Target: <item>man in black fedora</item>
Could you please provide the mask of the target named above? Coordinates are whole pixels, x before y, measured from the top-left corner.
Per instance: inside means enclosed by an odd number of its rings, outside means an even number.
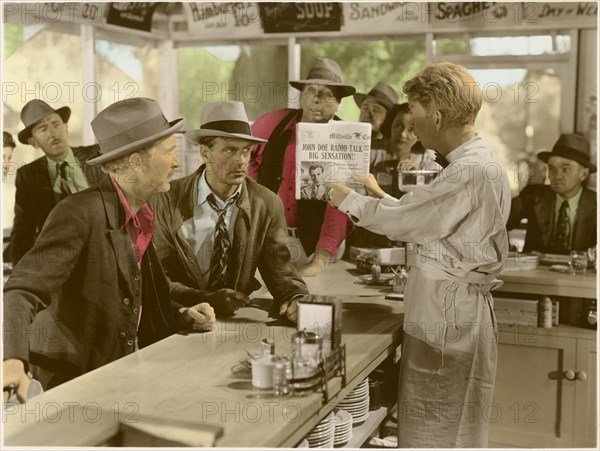
[[[70,107],[65,106],[55,110],[43,100],[35,99],[28,102],[21,111],[21,120],[26,127],[18,133],[18,138],[21,143],[32,146],[43,151],[45,155],[17,170],[16,178],[15,213],[11,238],[11,260],[14,266],[33,245],[50,212],[60,200],[71,194],[82,190],[97,183],[102,175],[100,170],[86,164],[86,160],[98,153],[98,146],[71,147],[69,143],[68,124],[71,113]]]
[[[169,286],[152,241],[154,230],[154,214],[146,202],[152,195],[169,190],[171,176],[179,163],[173,134],[183,126],[183,118],[168,122],[155,101],[143,98],[132,98],[109,105],[91,122],[102,154],[88,161],[92,165],[100,165],[107,175],[95,186],[62,200],[52,211],[34,246],[16,266],[4,289],[4,341],[3,388],[11,387],[25,400],[28,386],[27,370],[48,389],[122,357],[186,327],[196,330],[210,330],[215,322],[214,311],[207,303],[187,308],[174,302],[169,293]]]
[[[355,93],[355,88],[343,82],[341,70],[336,62],[327,58],[319,58],[312,66],[306,79],[288,82],[290,85],[300,91],[300,109],[281,109],[266,114],[257,119],[252,126],[252,134],[261,138],[268,139],[268,143],[259,145],[253,151],[249,169],[249,176],[279,195],[283,202],[285,216],[291,237],[297,242],[290,241],[292,256],[302,276],[312,276],[319,274],[330,257],[343,253],[342,244],[347,235],[352,229],[352,223],[342,214],[323,201],[296,199],[295,195],[296,171],[296,124],[300,122],[315,123],[326,123],[331,119],[340,119],[335,116],[342,99]]]
[[[210,303],[218,315],[229,316],[249,302],[248,295],[261,287],[255,277],[257,268],[275,301],[277,312],[291,320],[296,321],[297,309],[295,299],[307,294],[306,286],[293,267],[287,245],[287,236],[281,200],[271,191],[246,177],[252,144],[266,142],[252,135],[244,107],[241,102],[227,101],[206,104],[200,129],[187,131],[185,135],[190,142],[198,145],[204,164],[192,174],[172,182],[171,190],[154,198],[152,204],[157,220],[156,247],[171,284],[171,292],[187,298],[187,305],[201,301]]]
[[[508,230],[519,227],[521,220],[527,217],[527,229],[524,247],[524,252],[535,251],[546,253],[568,253],[572,250],[584,251],[596,245],[597,218],[596,193],[585,186],[585,181],[590,173],[596,172],[597,168],[590,160],[589,144],[583,136],[576,134],[562,134],[550,152],[539,152],[538,157],[548,165],[548,175],[551,185],[528,185],[512,202],[511,213],[507,226]]]
[[[387,150],[389,136],[385,136],[383,126],[389,112],[393,106],[398,100],[398,93],[387,83],[380,81],[367,93],[355,93],[353,96],[354,101],[360,109],[359,121],[362,122],[370,123],[372,127],[371,144],[371,160],[375,160],[377,149],[385,153]]]

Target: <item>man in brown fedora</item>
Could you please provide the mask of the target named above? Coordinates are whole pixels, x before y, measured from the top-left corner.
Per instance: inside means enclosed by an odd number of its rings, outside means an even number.
[[[362,122],[370,123],[372,127],[371,144],[371,160],[374,161],[378,150],[386,153],[389,136],[384,136],[382,127],[390,110],[398,100],[398,94],[391,86],[381,80],[367,93],[355,93],[353,96],[354,101],[360,109],[359,121]]]
[[[132,98],[109,105],[91,122],[102,154],[87,163],[100,166],[107,175],[95,186],[62,200],[50,215],[34,246],[17,265],[4,288],[4,343],[3,388],[16,389],[22,400],[26,397],[28,382],[25,372],[29,371],[47,389],[113,361],[155,342],[184,327],[196,330],[210,330],[215,322],[214,311],[207,303],[186,308],[174,302],[175,297],[170,297],[168,283],[153,244],[154,214],[146,202],[152,195],[169,190],[171,177],[178,164],[173,134],[183,126],[183,118],[168,122],[155,101],[143,98]]]
[[[43,100],[35,99],[28,102],[21,111],[21,120],[26,127],[18,133],[18,141],[44,151],[44,156],[18,169],[16,176],[15,213],[11,238],[11,260],[14,265],[31,249],[50,212],[59,201],[70,194],[80,191],[97,183],[102,176],[101,170],[85,164],[86,160],[98,153],[98,146],[71,147],[69,143],[68,124],[71,113],[70,107],[65,106],[55,110]]]
[[[281,202],[274,193],[246,177],[252,144],[266,142],[252,135],[244,107],[241,102],[227,101],[206,104],[200,129],[187,131],[185,135],[190,142],[198,145],[204,164],[192,174],[172,182],[171,190],[154,198],[152,203],[157,219],[156,247],[171,284],[171,292],[188,298],[187,305],[201,301],[210,303],[218,315],[229,316],[249,302],[248,295],[261,287],[254,276],[258,269],[275,301],[277,312],[295,322],[297,313],[295,299],[307,294],[306,286],[293,267],[287,245],[287,235]]]
[[[564,254],[573,250],[584,251],[596,245],[597,216],[597,194],[585,186],[585,182],[590,173],[595,173],[597,169],[590,159],[590,151],[588,142],[583,136],[576,134],[562,134],[550,152],[540,152],[537,157],[548,165],[548,177],[551,185],[527,185],[512,202],[511,213],[507,226],[509,230],[519,227],[522,219],[527,218],[527,229],[524,247],[525,252],[535,251]]]
[[[335,115],[340,105],[341,99],[355,93],[355,88],[343,82],[341,70],[336,62],[327,58],[318,58],[311,69],[306,79],[289,82],[292,87],[300,90],[300,109],[281,109],[266,114],[257,119],[252,126],[253,135],[269,140],[267,144],[257,145],[252,154],[249,170],[249,176],[279,195],[283,202],[286,221],[290,235],[297,238],[300,242],[291,248],[294,260],[303,276],[313,276],[319,274],[329,258],[343,252],[340,246],[353,226],[344,215],[322,201],[312,200],[295,200],[296,168],[296,124],[300,122],[317,123],[325,123],[333,119],[339,119]]]

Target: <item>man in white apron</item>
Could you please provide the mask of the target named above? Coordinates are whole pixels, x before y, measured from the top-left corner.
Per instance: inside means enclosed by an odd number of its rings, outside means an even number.
[[[492,399],[497,357],[497,330],[490,291],[502,285],[496,276],[501,270],[508,251],[506,224],[509,215],[511,194],[506,172],[486,142],[474,132],[473,126],[481,104],[481,92],[476,82],[465,68],[452,63],[441,62],[428,65],[414,78],[406,82],[403,90],[408,98],[414,130],[425,148],[437,150],[450,163],[431,184],[397,199],[384,194],[371,176],[358,177],[378,199],[360,195],[341,184],[332,184],[332,203],[349,216],[355,224],[392,239],[414,243],[409,259],[411,268],[405,293],[404,337],[400,374],[398,417],[399,447],[486,447],[488,419],[494,415]]]

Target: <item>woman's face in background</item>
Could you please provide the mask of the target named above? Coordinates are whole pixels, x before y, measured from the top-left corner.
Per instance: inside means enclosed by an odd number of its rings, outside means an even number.
[[[417,141],[418,139],[414,132],[412,127],[410,114],[405,112],[399,112],[395,117],[391,125],[391,130],[390,143],[402,154],[408,154],[413,146]]]

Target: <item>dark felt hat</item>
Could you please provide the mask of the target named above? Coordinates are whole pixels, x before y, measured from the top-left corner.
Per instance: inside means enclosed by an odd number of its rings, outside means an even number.
[[[346,97],[355,93],[356,91],[354,87],[344,83],[342,78],[341,69],[337,62],[327,58],[318,58],[311,68],[306,79],[288,82],[291,86],[299,90],[303,89],[305,85],[310,84],[324,85],[336,88],[341,97]]]
[[[184,120],[180,118],[169,122],[164,116],[160,107],[156,101],[146,98],[129,98],[112,104],[103,110],[92,120],[91,125],[100,147],[101,155],[86,161],[91,165],[102,164],[119,158],[142,148],[154,142],[173,134],[183,126]]]
[[[353,97],[356,103],[359,108],[366,97],[369,96],[375,99],[379,103],[389,110],[398,100],[398,93],[391,86],[384,82],[380,80],[367,94],[361,93],[355,93]]]
[[[254,143],[264,143],[268,141],[266,140],[252,136],[249,122],[243,103],[238,101],[225,101],[211,103],[206,105],[203,112],[203,118],[199,129],[190,130],[185,133],[185,137],[192,142],[198,144],[201,138],[208,137],[218,137],[244,140]]]
[[[18,133],[18,140],[24,144],[29,144],[29,140],[31,137],[31,131],[35,124],[50,114],[57,113],[66,124],[70,117],[71,111],[69,107],[65,106],[55,110],[43,100],[37,99],[33,99],[26,104],[21,111],[20,117],[25,127],[23,130]]]
[[[590,169],[590,172],[593,173],[597,171],[596,166],[590,161],[590,147],[588,142],[582,135],[574,134],[561,134],[559,138],[553,147],[551,152],[546,151],[538,153],[538,158],[544,162],[548,163],[549,158],[555,156],[573,160]]]

